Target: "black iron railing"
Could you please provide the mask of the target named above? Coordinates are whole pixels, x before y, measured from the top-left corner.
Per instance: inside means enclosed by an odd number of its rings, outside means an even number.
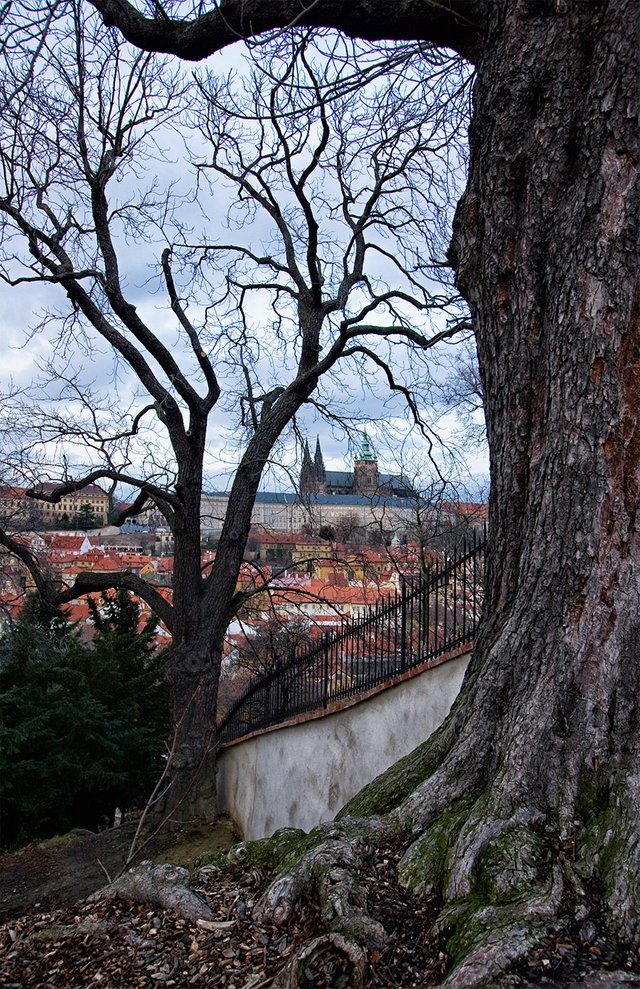
[[[482,610],[486,538],[474,539],[473,544],[433,565],[424,576],[409,580],[402,579],[400,592],[387,598],[356,620],[345,619],[341,630],[326,633],[297,649],[268,675],[255,679],[232,707],[219,725],[218,736],[223,744],[252,732],[279,723],[299,714],[325,708],[397,678],[407,671],[472,641]]]

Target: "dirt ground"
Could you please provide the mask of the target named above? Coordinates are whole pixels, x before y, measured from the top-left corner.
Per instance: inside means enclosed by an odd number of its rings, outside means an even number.
[[[118,874],[126,859],[136,828],[136,821],[98,833],[79,830],[43,842],[30,844],[18,852],[0,856],[0,922],[30,910],[43,911],[72,905],[105,885]],[[217,848],[229,848],[238,839],[229,821],[223,819],[210,826],[198,824],[183,829],[175,834],[155,838],[140,857],[191,868],[198,857],[205,852]]]

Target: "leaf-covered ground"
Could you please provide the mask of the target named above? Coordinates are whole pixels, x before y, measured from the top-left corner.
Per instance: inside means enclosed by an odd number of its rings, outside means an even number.
[[[211,921],[191,923],[174,914],[118,899],[42,911],[42,905],[25,912],[19,909],[0,926],[0,988],[7,989],[75,989],[81,987],[219,987],[223,989],[267,989],[299,945],[323,932],[318,906],[311,900],[304,902],[286,930],[254,923],[250,909],[270,878],[264,870],[236,865],[221,871],[212,867],[201,870],[191,885],[209,901],[215,915]],[[413,899],[396,883],[395,868],[401,848],[379,849],[365,878],[369,913],[383,924],[389,934],[388,946],[369,955],[365,986],[369,989],[394,986],[409,989],[441,985],[448,963],[443,940],[432,932],[437,904]],[[505,985],[583,986],[601,989],[639,985],[638,958],[606,942],[594,924],[587,929],[555,933]],[[339,960],[328,950],[305,972],[307,989],[347,989],[349,982]],[[11,859],[0,860],[0,892],[12,880]],[[68,882],[59,892],[68,899],[74,890]],[[85,849],[96,849],[85,837]],[[65,860],[69,860],[70,846],[65,846]],[[20,882],[26,883],[24,867]],[[76,865],[81,858],[76,847]]]

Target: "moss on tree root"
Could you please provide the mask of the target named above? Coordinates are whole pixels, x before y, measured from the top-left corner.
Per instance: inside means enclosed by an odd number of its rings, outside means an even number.
[[[399,882],[416,895],[427,895],[432,893],[441,898],[444,893],[447,859],[452,844],[468,814],[468,808],[463,805],[449,811],[441,813],[432,824],[407,850],[398,867]]]
[[[541,836],[529,826],[516,822],[496,825],[494,834],[483,844],[474,858],[468,879],[468,889],[461,895],[451,897],[449,886],[459,850],[458,843],[470,822],[470,814],[478,815],[478,806],[485,807],[487,801],[481,798],[471,812],[469,799],[459,801],[453,808],[441,813],[408,849],[399,864],[398,872],[400,883],[417,895],[434,894],[444,905],[438,923],[438,930],[445,935],[448,955],[455,966],[489,942],[496,944],[503,938],[520,944],[520,950],[527,950],[542,937],[548,925],[547,918],[536,920],[532,904],[550,902],[553,882],[550,849]]]
[[[316,833],[319,829],[309,833],[293,828],[283,828],[267,838],[240,842],[228,852],[213,851],[202,856],[196,864],[198,868],[211,866],[218,867],[235,864],[244,864],[272,872],[289,870],[295,866],[305,853],[313,848],[322,840],[322,836]]]
[[[281,915],[285,924],[294,900],[307,891],[319,899],[327,928],[365,947],[384,940],[384,933],[369,915],[358,884],[366,873],[371,846],[403,834],[407,848],[398,866],[399,882],[415,895],[435,897],[442,905],[435,932],[443,936],[451,966],[446,988],[494,986],[499,978],[549,936],[591,915],[605,920],[602,907],[610,906],[608,920],[627,940],[627,931],[615,915],[615,898],[622,899],[627,891],[621,871],[629,858],[630,841],[636,831],[629,805],[594,773],[585,775],[577,798],[574,788],[569,806],[558,811],[518,805],[511,818],[503,820],[495,807],[504,805],[505,790],[499,802],[491,785],[471,786],[432,818],[419,836],[405,799],[434,773],[442,757],[443,737],[433,737],[376,779],[342,809],[336,822],[319,826],[310,833],[285,828],[266,840],[242,842],[224,860],[266,869],[274,878],[264,899],[271,920]],[[444,794],[436,790],[432,811]],[[569,833],[559,821],[570,821]]]
[[[549,854],[543,841],[527,827],[515,825],[506,828],[490,841],[475,861],[472,870],[470,891],[448,903],[441,912],[438,924],[440,930],[447,933],[447,951],[454,966],[469,957],[483,945],[505,939],[520,943],[520,951],[528,950],[542,938],[550,923],[545,906],[549,904],[554,913],[554,877]]]

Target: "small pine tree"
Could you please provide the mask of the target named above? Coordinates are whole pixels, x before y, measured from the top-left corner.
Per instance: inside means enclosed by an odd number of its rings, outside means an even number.
[[[332,541],[335,541],[335,532],[334,527],[328,524],[324,524],[319,530],[318,534],[321,539]]]
[[[168,714],[168,697],[163,675],[165,654],[157,649],[155,642],[157,619],[152,615],[139,627],[139,606],[124,589],[103,597],[99,607],[91,600],[89,605],[95,628],[92,650],[95,665],[94,692],[108,711],[112,734],[116,739],[122,767],[126,767],[126,778],[121,778],[111,793],[110,808],[130,806],[144,798],[159,775],[169,733]]]

